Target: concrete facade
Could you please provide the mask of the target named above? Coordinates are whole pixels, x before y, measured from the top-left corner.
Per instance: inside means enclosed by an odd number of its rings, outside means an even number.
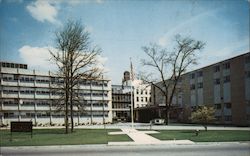
[[[5,125],[10,123],[12,121],[32,121],[36,125],[53,124],[62,125],[64,122],[64,114],[62,111],[58,111],[56,102],[61,94],[54,91],[57,86],[55,81],[59,80],[52,72],[41,72],[34,70],[28,70],[26,64],[21,64],[0,62],[0,123]],[[74,124],[95,124],[112,122],[111,86],[110,80],[100,79],[98,80],[83,80],[79,85],[79,94],[85,101],[79,104],[83,107],[82,108],[78,107],[74,107]],[[79,111],[83,108],[85,111]]]

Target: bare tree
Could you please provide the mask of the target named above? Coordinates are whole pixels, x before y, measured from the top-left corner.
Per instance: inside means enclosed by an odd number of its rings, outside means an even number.
[[[141,75],[141,79],[145,82],[150,84],[154,87],[157,88],[164,97],[165,110],[165,114],[166,124],[168,124],[169,116],[172,105],[173,98],[176,92],[177,85],[179,80],[181,76],[187,69],[191,65],[197,64],[196,52],[200,51],[204,47],[205,43],[192,39],[189,37],[182,38],[179,34],[175,38],[176,46],[174,47],[172,53],[156,44],[151,44],[147,46],[142,47],[143,51],[144,51],[148,58],[149,59],[142,59],[141,61],[143,66],[147,66],[149,70],[153,72],[145,74]],[[153,76],[157,75],[157,77]]]
[[[62,79],[61,82],[55,84],[59,85],[56,92],[61,92],[59,100],[58,98],[59,109],[63,109],[65,112],[65,123],[66,133],[68,133],[68,127],[69,123],[68,119],[69,113],[71,120],[71,132],[73,132],[74,126],[73,115],[74,117],[74,105],[79,109],[83,104],[85,100],[80,98],[80,94],[79,84],[86,80],[100,78],[102,71],[97,66],[97,55],[99,55],[101,51],[98,47],[91,47],[90,42],[89,33],[85,31],[84,27],[78,22],[69,21],[62,29],[56,32],[56,46],[57,52],[50,51],[51,56],[51,60],[55,62],[58,68],[57,77]]]

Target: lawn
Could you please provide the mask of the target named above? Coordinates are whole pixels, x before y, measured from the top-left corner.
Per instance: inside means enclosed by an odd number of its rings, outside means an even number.
[[[107,144],[107,142],[112,141],[131,141],[131,139],[126,135],[108,135],[108,132],[115,131],[121,131],[117,129],[117,130],[111,129],[113,130],[97,129],[75,129],[73,133],[65,134],[65,130],[63,129],[34,129],[33,132],[33,138],[31,138],[30,133],[21,133],[17,132],[13,133],[12,141],[10,141],[11,136],[10,134],[10,130],[0,130],[0,146],[26,146],[53,145],[69,145],[96,144]]]
[[[174,139],[178,140],[182,140],[187,139],[196,142],[220,142],[239,141],[250,141],[250,131],[240,131],[220,130],[216,130],[204,131],[200,131],[198,136],[195,136],[195,135],[194,131],[188,130],[159,130],[160,133],[154,134],[152,134],[150,135],[161,140],[174,140]]]

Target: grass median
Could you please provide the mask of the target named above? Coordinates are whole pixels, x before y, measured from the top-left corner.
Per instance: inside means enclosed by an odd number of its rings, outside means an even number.
[[[196,142],[221,142],[240,141],[250,141],[250,131],[245,131],[225,130],[217,130],[203,131],[199,131],[199,132],[198,136],[195,135],[195,131],[189,130],[159,130],[160,133],[154,134],[152,134],[150,135],[160,140],[185,140],[187,139]]]
[[[65,134],[65,130],[63,129],[34,129],[33,131],[33,135],[32,139],[30,133],[16,132],[12,133],[12,141],[9,139],[11,139],[11,135],[10,130],[0,130],[0,146],[33,146],[54,145],[73,145],[94,144],[106,144],[111,141],[131,141],[131,139],[126,135],[108,135],[108,132],[116,131],[120,131],[120,130],[111,129],[113,130],[98,129],[75,129],[73,133]]]

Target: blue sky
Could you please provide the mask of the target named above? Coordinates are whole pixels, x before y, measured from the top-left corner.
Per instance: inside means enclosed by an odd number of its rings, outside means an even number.
[[[141,68],[140,59],[145,58],[144,54],[141,47],[147,45],[152,42],[167,48],[171,49],[173,43],[173,39],[176,34],[184,36],[191,36],[192,38],[206,42],[206,46],[199,55],[199,64],[191,69],[195,69],[244,53],[249,52],[249,0],[162,0],[126,0],[122,1],[100,0],[76,0],[72,1],[62,0],[42,0],[38,1],[22,0],[0,0],[0,60],[27,63],[31,69],[48,70],[51,66],[48,62],[48,48],[53,48],[54,44],[54,32],[61,27],[69,19],[81,20],[91,34],[92,45],[97,45],[102,48],[102,57],[100,57],[100,61],[105,64],[107,71],[107,76],[111,79],[113,84],[120,84],[122,76],[124,71],[129,69],[130,64],[129,59],[131,57],[137,73]]]

